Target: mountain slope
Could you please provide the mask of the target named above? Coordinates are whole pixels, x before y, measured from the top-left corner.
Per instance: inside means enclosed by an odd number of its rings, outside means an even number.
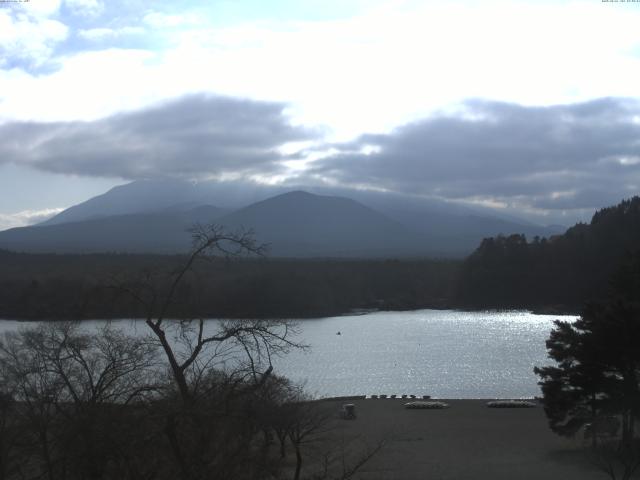
[[[74,222],[18,228],[0,233],[0,247],[16,251],[37,252],[119,252],[176,253],[189,251],[190,237],[186,231],[194,222],[222,224],[230,230],[251,229],[255,231],[257,242],[270,244],[270,255],[285,257],[365,257],[425,255],[429,252],[420,236],[381,214],[350,199],[314,195],[303,192],[291,192],[256,203],[230,214],[222,215],[224,210],[203,206],[181,212],[168,209],[163,212],[125,215],[115,215]]]
[[[322,189],[314,189],[314,193],[347,197],[370,207],[407,228],[420,234],[432,255],[452,257],[461,257],[470,254],[479,244],[483,238],[504,234],[521,233],[532,239],[535,236],[546,237],[564,232],[567,228],[561,226],[545,227],[487,208],[472,208],[468,206],[440,200],[394,193],[363,190],[326,188]]]
[[[239,208],[259,199],[267,198],[269,194],[264,191],[265,187],[252,187],[240,188],[236,185],[226,184],[222,182],[202,182],[196,183],[182,180],[168,179],[142,180],[115,187],[104,193],[67,209],[41,224],[49,225],[80,221],[109,216],[145,213],[162,212],[167,210],[184,211],[200,205],[215,205],[228,210]]]
[[[275,256],[346,256],[353,257],[426,255],[428,251],[423,238],[418,234],[372,209],[348,198],[315,195],[300,191],[280,195],[251,205],[221,218],[219,222],[231,229],[242,228],[250,228],[255,231],[258,241],[269,243],[271,254]]]
[[[15,251],[30,252],[75,253],[115,252],[140,253],[172,253],[189,251],[191,238],[187,230],[196,222],[211,223],[227,211],[211,206],[201,206],[182,212],[173,212],[121,215],[116,215],[75,222],[16,228],[0,232],[0,247]]]
[[[184,206],[184,210],[197,205],[210,203],[205,192],[194,184],[190,182],[171,180],[155,180],[151,181],[139,181],[115,187],[107,192],[67,209],[43,223],[41,225],[52,225],[93,219],[110,216],[157,212],[167,209],[175,209],[180,205]]]
[[[26,251],[51,252],[87,252],[110,251],[162,253],[185,251],[189,244],[189,236],[183,232],[196,221],[203,223],[214,221],[228,225],[232,229],[243,227],[255,229],[260,241],[270,243],[273,256],[346,256],[351,257],[414,256],[461,257],[470,253],[483,238],[500,234],[523,233],[529,236],[548,236],[558,232],[509,218],[492,216],[460,205],[429,199],[378,192],[319,188],[323,195],[300,192],[281,193],[282,187],[274,187],[218,182],[195,183],[177,180],[145,180],[123,185],[68,209],[42,224],[38,228],[60,227],[48,230],[35,230],[31,227],[0,232],[0,247]],[[208,205],[224,205],[212,215],[207,213]],[[247,206],[246,199],[261,200]],[[274,191],[282,194],[269,197]],[[336,191],[344,195],[335,196]]]
[[[346,197],[367,206],[397,223],[394,228],[404,232],[404,239],[396,240],[392,234],[386,245],[402,246],[401,252],[415,252],[432,256],[460,257],[471,253],[483,238],[503,234],[522,233],[531,238],[535,236],[548,236],[563,232],[563,228],[547,228],[488,209],[473,209],[467,206],[435,199],[381,192],[330,187],[313,187],[311,193],[327,197]],[[137,181],[114,188],[104,194],[67,209],[41,225],[51,225],[95,219],[118,215],[183,212],[201,205],[219,205],[230,211],[288,192],[284,186],[269,186],[245,183],[204,181],[198,183],[169,179]],[[248,220],[233,216],[228,219],[231,225],[253,225],[256,230],[269,233],[266,238],[282,240],[267,221],[263,226],[259,219]],[[288,244],[287,251],[319,250],[313,245],[320,232],[310,229],[312,239],[302,237],[298,245]],[[354,248],[346,244],[344,250],[332,247],[331,251],[341,255]],[[416,243],[415,236],[420,237],[419,248],[406,243]],[[411,236],[414,240],[406,242]],[[304,237],[304,232],[297,232]],[[312,228],[308,221],[307,227]]]

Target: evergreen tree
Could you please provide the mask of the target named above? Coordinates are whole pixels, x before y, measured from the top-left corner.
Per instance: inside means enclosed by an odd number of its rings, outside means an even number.
[[[457,287],[457,303],[466,308],[525,308],[575,312],[587,301],[606,299],[610,279],[616,270],[640,244],[640,197],[636,196],[619,204],[596,212],[589,225],[580,223],[568,229],[564,235],[551,236],[548,240],[535,238],[529,244],[523,235],[500,236],[483,240],[477,250],[466,259],[462,267]],[[634,285],[636,293],[640,285],[636,277],[635,284],[624,281],[627,291]]]
[[[573,435],[583,425],[603,415],[616,415],[622,419],[622,444],[629,448],[634,440],[634,424],[640,413],[640,330],[640,291],[634,290],[640,271],[640,263],[635,260],[622,268],[614,278],[614,294],[605,302],[588,304],[584,309],[580,318],[573,323],[557,321],[546,344],[550,357],[558,363],[554,366],[537,367],[533,370],[540,376],[544,407],[552,430],[560,435]]]

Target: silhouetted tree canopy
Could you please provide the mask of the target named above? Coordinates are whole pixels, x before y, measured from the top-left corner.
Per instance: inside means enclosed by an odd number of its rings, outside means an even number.
[[[296,318],[317,317],[341,314],[353,309],[409,309],[450,306],[452,291],[460,261],[418,259],[412,260],[349,260],[319,259],[315,260],[243,259],[221,259],[199,263],[183,282],[169,311],[169,317],[181,317],[185,312],[211,318]],[[66,255],[26,254],[0,251],[0,318],[29,319],[145,318],[148,312],[131,298],[105,286],[114,284],[114,276],[123,281],[144,281],[149,274],[170,272],[184,264],[185,256],[107,254],[101,255]]]
[[[639,273],[638,264],[635,259],[614,275],[616,288],[609,299],[599,302],[591,302],[586,305],[579,319],[573,323],[556,320],[547,345],[549,356],[556,364],[552,366],[536,367],[535,371],[540,377],[544,405],[551,429],[561,435],[573,435],[586,423],[591,423],[603,415],[619,415],[622,419],[622,443],[629,447],[634,437],[634,426],[640,412],[640,310],[638,300],[639,290],[630,295],[629,285],[619,279],[636,279]]]
[[[611,275],[640,247],[640,197],[634,197],[615,206],[603,209],[595,213],[590,224],[577,224],[564,234],[546,239],[535,238],[529,242],[521,235],[500,236],[485,239],[478,248],[464,263],[461,270],[455,302],[459,305],[470,308],[525,308],[575,312],[589,300],[606,298],[610,293]]]

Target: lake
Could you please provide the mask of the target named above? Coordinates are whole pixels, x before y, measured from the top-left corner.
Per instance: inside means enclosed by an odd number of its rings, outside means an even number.
[[[533,366],[548,364],[545,343],[555,319],[574,320],[576,316],[538,315],[526,312],[468,312],[445,310],[419,310],[406,312],[381,312],[298,321],[301,331],[300,340],[311,346],[310,352],[294,352],[275,361],[275,372],[306,384],[307,391],[318,396],[393,394],[430,395],[435,398],[513,398],[532,397],[540,394]],[[18,328],[20,321],[0,320],[0,332]],[[145,326],[133,321],[117,321],[128,329],[145,332]],[[88,326],[101,322],[91,321]]]

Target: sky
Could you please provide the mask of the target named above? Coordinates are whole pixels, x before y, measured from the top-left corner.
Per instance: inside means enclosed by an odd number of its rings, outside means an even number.
[[[589,219],[594,211],[640,192],[640,2],[591,0],[565,1],[261,0],[146,2],[135,0],[0,0],[0,229],[35,223],[117,185],[140,179],[165,178],[263,184],[370,189],[493,209],[543,224],[570,224]]]

